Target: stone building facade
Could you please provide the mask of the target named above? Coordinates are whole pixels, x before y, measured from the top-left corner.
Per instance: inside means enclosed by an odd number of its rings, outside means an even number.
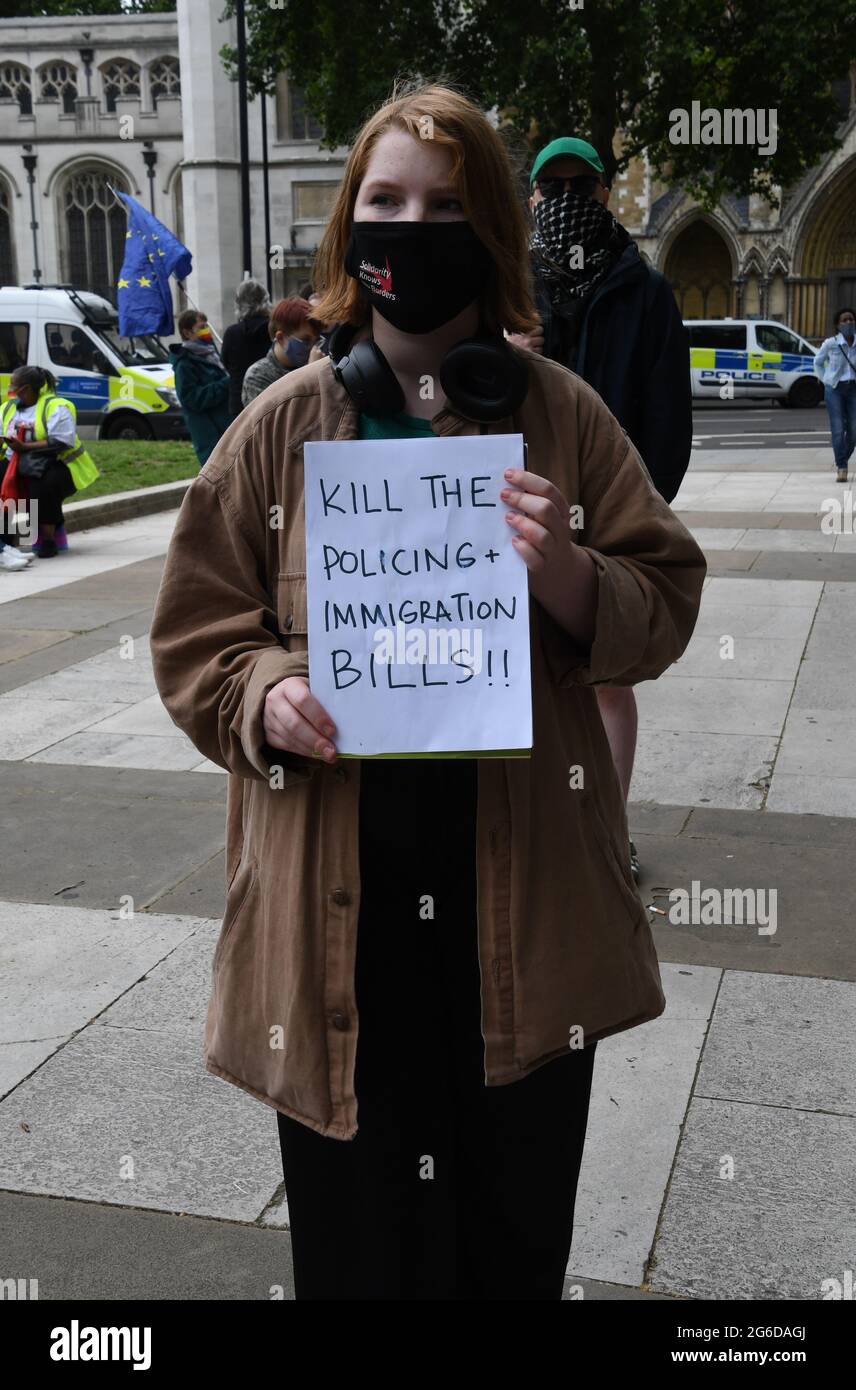
[[[195,261],[186,289],[220,331],[233,318],[233,292],[242,272],[237,88],[223,73],[218,51],[234,38],[234,23],[220,22],[221,7],[208,0],[178,0],[176,14],[0,20],[0,284],[68,282],[115,297],[126,218],[107,184],[136,196],[187,243]],[[766,316],[787,322],[815,342],[827,334],[833,308],[856,299],[856,87],[853,73],[839,87],[842,121],[838,148],[783,196],[778,211],[757,198],[727,199],[709,214],[681,190],[656,181],[643,158],[618,177],[610,204],[650,262],[668,276],[685,317]],[[299,88],[283,74],[274,99],[252,101],[248,113],[253,273],[264,280],[269,270],[273,297],[294,292],[307,279],[348,151],[322,149]],[[267,134],[272,258],[265,238],[262,124]],[[176,287],[176,310],[186,302]]]
[[[132,195],[182,238],[193,253],[194,268],[185,285],[191,301],[203,307],[219,332],[234,318],[234,289],[242,274],[237,85],[226,80],[218,54],[223,44],[235,41],[234,26],[220,23],[221,7],[208,0],[178,0],[177,13],[127,16],[77,16],[0,21],[0,284],[69,283],[115,298],[126,227],[126,214],[107,185]],[[267,132],[271,242],[283,249],[274,253],[270,284],[274,298],[294,292],[307,278],[347,152],[321,150],[316,126],[306,112],[300,89],[282,76],[274,99],[252,101],[248,110],[253,273],[264,281],[269,259],[264,231],[262,164],[262,118]],[[174,288],[176,311],[186,303],[178,287]]]

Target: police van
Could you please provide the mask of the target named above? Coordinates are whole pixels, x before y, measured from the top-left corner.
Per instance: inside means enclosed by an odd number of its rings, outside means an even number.
[[[690,361],[693,398],[715,397],[723,399],[777,399],[782,405],[801,408],[815,406],[823,399],[823,386],[814,372],[813,361],[817,349],[792,330],[775,321],[725,318],[712,320],[684,320],[690,339]]]
[[[119,335],[117,310],[109,301],[96,294],[66,286],[33,286],[0,288],[0,399],[5,399],[11,373],[20,365],[36,365],[50,370],[57,380],[57,393],[71,400],[76,408],[79,433],[85,438],[126,439],[187,439],[187,431],[177,397],[168,352],[156,336],[144,335],[127,338]]]

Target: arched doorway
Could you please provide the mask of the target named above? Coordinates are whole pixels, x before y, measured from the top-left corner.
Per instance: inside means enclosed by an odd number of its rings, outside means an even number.
[[[678,233],[667,254],[664,273],[672,287],[678,307],[683,318],[723,318],[733,315],[732,263],[727,244],[719,232],[708,221],[696,219]]]
[[[801,271],[799,280],[794,286],[794,326],[806,336],[817,339],[826,337],[831,331],[831,316],[839,306],[856,303],[856,158],[849,161],[837,178],[824,188],[815,203],[811,213],[799,262]]]

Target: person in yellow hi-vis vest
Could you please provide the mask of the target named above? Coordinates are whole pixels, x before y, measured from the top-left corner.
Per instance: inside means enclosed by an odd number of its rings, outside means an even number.
[[[39,532],[38,552],[41,560],[58,554],[57,531],[63,528],[62,502],[66,498],[88,486],[99,476],[99,470],[76,434],[76,411],[73,402],[56,394],[56,380],[50,372],[37,366],[22,366],[11,374],[8,398],[0,408],[0,431],[5,467],[0,494],[3,500],[26,498],[37,505]]]

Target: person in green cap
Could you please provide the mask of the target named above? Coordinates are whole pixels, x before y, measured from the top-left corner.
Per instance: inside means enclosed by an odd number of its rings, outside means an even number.
[[[692,415],[688,336],[667,279],[644,261],[629,234],[608,209],[610,190],[598,151],[582,138],[564,137],[552,141],[538,152],[530,173],[530,207],[534,222],[530,248],[536,303],[543,325],[532,333],[510,335],[510,342],[537,351],[569,368],[595,388],[636,446],[658,491],[670,503],[677,493],[689,463],[692,437]],[[628,797],[636,746],[637,714],[633,687],[602,687],[597,691],[600,711],[626,801]],[[630,857],[634,878],[639,878],[638,858],[631,840]]]

